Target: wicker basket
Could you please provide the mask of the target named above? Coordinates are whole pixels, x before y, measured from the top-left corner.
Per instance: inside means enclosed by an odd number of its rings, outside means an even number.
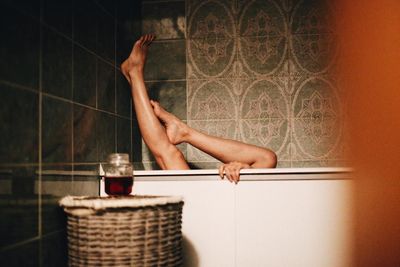
[[[69,266],[157,266],[182,266],[182,242],[181,225],[183,201],[181,197],[153,196],[100,197],[79,197],[67,196],[60,200],[60,204],[64,209],[68,217],[67,229],[68,239]]]

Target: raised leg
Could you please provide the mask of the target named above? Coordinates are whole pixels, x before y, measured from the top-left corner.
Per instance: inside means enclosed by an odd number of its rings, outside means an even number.
[[[123,74],[131,85],[131,92],[134,106],[141,134],[145,142],[154,156],[157,162],[162,169],[189,169],[189,167],[180,151],[170,142],[165,129],[156,116],[150,103],[144,81],[143,73],[148,49],[155,37],[152,35],[143,35],[134,45],[132,51],[128,58],[122,63],[121,68]]]

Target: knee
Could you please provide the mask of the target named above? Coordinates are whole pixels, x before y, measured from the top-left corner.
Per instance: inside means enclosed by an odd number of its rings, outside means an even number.
[[[275,168],[277,164],[277,157],[276,153],[270,150],[266,150],[263,157],[263,160],[266,166],[266,168]]]

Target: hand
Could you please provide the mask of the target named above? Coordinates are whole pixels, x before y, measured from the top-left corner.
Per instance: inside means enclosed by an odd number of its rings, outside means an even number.
[[[240,170],[244,168],[250,168],[250,165],[240,162],[235,161],[230,163],[222,164],[219,168],[219,174],[222,180],[223,178],[224,180],[224,174],[230,182],[235,182],[236,185],[239,181],[240,175]]]

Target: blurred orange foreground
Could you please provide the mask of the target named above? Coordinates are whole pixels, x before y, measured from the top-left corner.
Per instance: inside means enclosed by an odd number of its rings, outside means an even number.
[[[349,95],[349,103],[348,107],[350,116],[351,151],[356,171],[355,178],[355,241],[354,266],[375,266],[384,267],[388,266],[399,267],[400,263],[400,0],[384,0],[380,1],[372,0],[340,0],[338,18],[338,36],[343,53],[340,59],[339,69],[339,76],[343,82],[342,86]]]

